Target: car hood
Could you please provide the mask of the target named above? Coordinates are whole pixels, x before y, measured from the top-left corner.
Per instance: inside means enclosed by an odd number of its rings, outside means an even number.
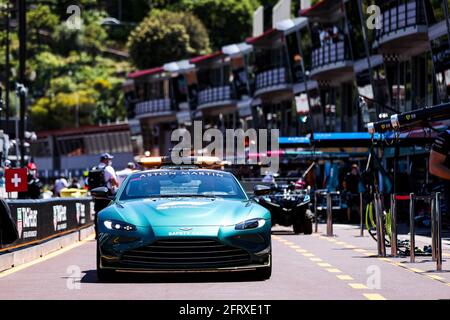
[[[129,223],[139,226],[169,227],[174,226],[217,226],[232,225],[246,220],[257,204],[247,201],[232,200],[217,198],[213,199],[205,198],[181,198],[143,199],[123,202],[109,207],[109,214],[104,213],[111,219],[118,218]],[[101,219],[105,218],[104,214]],[[120,217],[113,217],[118,215]]]

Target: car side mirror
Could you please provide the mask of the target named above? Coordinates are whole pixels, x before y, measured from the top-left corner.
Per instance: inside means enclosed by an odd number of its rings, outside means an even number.
[[[260,196],[269,194],[272,190],[272,188],[268,186],[262,185],[256,185],[254,188],[254,195],[256,196]]]
[[[91,194],[95,199],[112,200],[113,198],[113,197],[109,195],[109,192],[108,188],[104,187],[98,187],[91,190]]]

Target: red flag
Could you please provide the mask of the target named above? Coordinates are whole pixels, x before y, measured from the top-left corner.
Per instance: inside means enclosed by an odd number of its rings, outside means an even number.
[[[27,173],[27,169],[25,168],[14,168],[12,169],[5,169],[5,184],[6,192],[26,192],[28,188]]]

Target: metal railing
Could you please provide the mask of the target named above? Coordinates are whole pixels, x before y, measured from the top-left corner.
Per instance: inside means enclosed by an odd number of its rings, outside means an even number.
[[[325,43],[319,48],[313,49],[311,58],[312,60],[312,69],[319,68],[331,64],[348,60],[350,60],[350,56],[348,48],[346,42],[343,40],[336,42]]]
[[[381,23],[381,29],[375,29],[375,36],[378,41],[384,36],[397,31],[418,25],[426,25],[426,21],[425,12],[421,0],[414,0],[404,3],[400,4],[382,12]]]
[[[420,200],[430,202],[431,200],[431,242],[432,260],[436,262],[436,271],[442,271],[442,257],[441,216],[441,204],[440,199],[442,193],[438,192],[431,195],[422,196],[418,196],[413,193],[410,194],[409,216],[410,222],[410,262],[413,263],[415,262],[415,201]]]
[[[137,116],[147,114],[155,114],[165,112],[173,111],[171,101],[170,99],[157,99],[153,100],[149,100],[137,103],[135,107],[135,115]]]
[[[381,194],[375,193],[374,196],[374,200],[376,220],[377,247],[378,255],[379,256],[386,257],[385,231],[385,227],[383,209],[383,199]]]
[[[255,91],[275,86],[287,84],[289,83],[287,68],[281,66],[271,69],[263,71],[257,73],[255,79]]]
[[[235,95],[231,85],[221,86],[213,87],[201,90],[198,94],[198,106],[200,107],[203,105],[218,103],[224,101],[229,101],[234,99]]]
[[[318,211],[321,210],[326,209],[327,215],[326,213],[327,221],[327,236],[333,236],[333,209],[341,209],[341,200],[339,192],[330,192],[326,189],[319,189],[314,192],[314,207],[315,225],[314,232],[317,233],[318,231]],[[326,202],[324,206],[319,199],[319,197],[325,197]]]

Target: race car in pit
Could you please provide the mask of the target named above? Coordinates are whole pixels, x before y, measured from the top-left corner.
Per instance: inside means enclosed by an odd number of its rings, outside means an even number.
[[[97,272],[99,280],[111,280],[119,272],[184,272],[249,271],[260,280],[271,278],[271,217],[270,212],[249,198],[234,175],[225,171],[209,169],[198,165],[186,166],[166,165],[162,162],[154,168],[133,173],[127,177],[108,206],[98,213]],[[103,199],[108,197],[107,188],[100,187],[91,191],[94,198]]]

